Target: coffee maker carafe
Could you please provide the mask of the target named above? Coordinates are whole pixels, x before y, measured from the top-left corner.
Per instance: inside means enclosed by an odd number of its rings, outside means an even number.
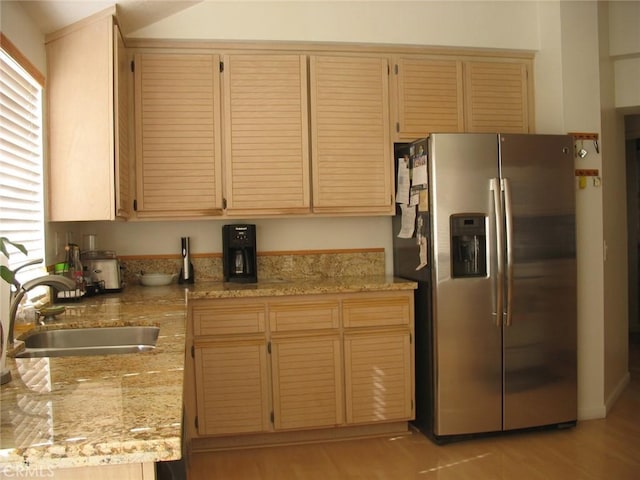
[[[224,281],[228,282],[251,283],[257,283],[256,234],[255,225],[249,224],[223,225],[223,273]]]

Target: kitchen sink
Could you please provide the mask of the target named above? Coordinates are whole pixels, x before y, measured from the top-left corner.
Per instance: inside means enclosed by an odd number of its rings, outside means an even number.
[[[159,332],[159,327],[151,326],[126,326],[124,327],[84,328],[66,329],[59,329],[42,331],[29,335],[24,339],[25,349],[14,356],[17,358],[100,355],[132,353],[149,351],[155,348]]]

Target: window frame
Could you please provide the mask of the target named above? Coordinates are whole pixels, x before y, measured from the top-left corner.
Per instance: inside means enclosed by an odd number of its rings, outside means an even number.
[[[40,264],[22,267],[16,276],[20,284],[46,272],[45,256],[46,250],[45,217],[44,122],[44,95],[45,77],[15,46],[4,34],[0,31],[0,46],[3,68],[2,76],[7,78],[0,81],[4,86],[13,85],[24,90],[14,90],[0,101],[9,103],[15,100],[21,93],[25,93],[25,108],[32,117],[30,122],[18,112],[0,113],[0,123],[3,127],[2,145],[0,145],[0,162],[5,168],[12,160],[14,166],[19,165],[13,171],[23,168],[23,172],[16,173],[13,179],[23,180],[25,184],[17,184],[6,177],[0,184],[0,210],[0,218],[5,225],[0,224],[0,236],[7,237],[10,241],[23,244],[28,250],[27,258],[16,249],[9,245],[8,267],[13,270],[37,258],[43,258]],[[9,198],[13,188],[24,188],[31,197],[19,199],[17,204],[32,207],[26,224],[32,227],[22,231],[7,228],[6,219],[3,212],[2,197]],[[12,123],[9,115],[36,126]],[[27,133],[23,138],[17,129],[22,127]],[[9,212],[15,207],[10,206],[5,212]],[[17,141],[23,139],[24,143],[18,145]],[[20,153],[13,154],[19,149]],[[20,164],[22,158],[24,163]]]

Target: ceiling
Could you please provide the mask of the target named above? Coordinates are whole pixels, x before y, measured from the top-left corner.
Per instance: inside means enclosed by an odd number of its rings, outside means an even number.
[[[78,0],[69,1],[61,0],[17,0],[23,7],[27,13],[44,34],[48,34],[116,4],[118,15],[118,22],[124,36],[141,28],[159,21],[204,0],[122,0],[118,1]]]

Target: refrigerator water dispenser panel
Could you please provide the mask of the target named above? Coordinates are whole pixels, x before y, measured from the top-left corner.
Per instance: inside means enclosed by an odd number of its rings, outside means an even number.
[[[486,238],[485,215],[454,214],[450,217],[452,276],[453,278],[480,277],[487,275],[486,245]]]

